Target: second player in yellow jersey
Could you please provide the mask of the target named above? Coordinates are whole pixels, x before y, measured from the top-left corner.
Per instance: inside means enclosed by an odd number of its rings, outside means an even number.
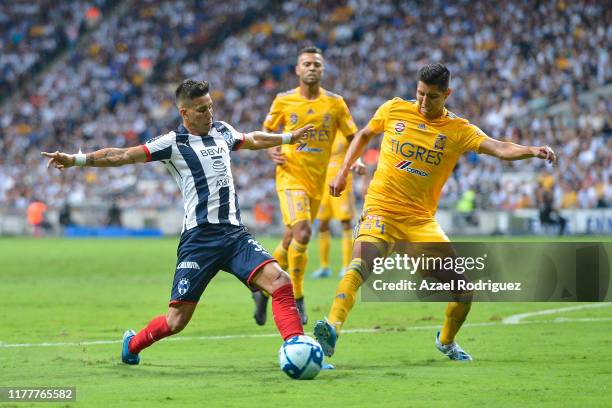
[[[438,225],[434,218],[442,188],[453,170],[460,156],[467,151],[478,151],[480,143],[488,137],[476,126],[450,112],[445,107],[440,116],[429,120],[420,114],[417,100],[405,101],[398,97],[386,102],[378,109],[368,125],[369,129],[375,133],[384,133],[382,140],[378,166],[367,192],[362,218],[355,232],[356,237],[370,237],[390,243],[397,242],[433,242],[448,241],[446,235]]]
[[[296,303],[304,324],[308,321],[304,301],[303,281],[307,260],[307,248],[312,232],[311,225],[317,213],[325,184],[325,176],[333,144],[336,137],[351,139],[357,130],[346,104],[341,96],[323,89],[320,85],[324,70],[324,63],[322,51],[315,47],[307,47],[300,51],[295,71],[299,79],[299,86],[276,96],[264,123],[264,129],[282,130],[286,132],[299,128],[304,124],[314,125],[314,129],[306,140],[291,149],[285,146],[270,153],[276,165],[276,185],[285,231],[283,239],[274,251],[274,255],[282,267],[288,270],[291,276]],[[258,324],[265,324],[267,298],[258,294],[254,294],[256,308],[254,316]]]
[[[316,200],[320,200],[323,192],[326,172],[336,137],[345,138],[354,134],[357,130],[346,104],[341,96],[320,88],[318,96],[313,99],[309,99],[303,96],[299,87],[277,95],[273,102],[269,113],[264,124],[264,128],[288,131],[300,128],[305,124],[310,124],[315,127],[307,140],[296,146],[283,145],[280,152],[285,155],[286,159],[285,163],[276,167],[276,191],[297,189],[305,191],[309,196]]]

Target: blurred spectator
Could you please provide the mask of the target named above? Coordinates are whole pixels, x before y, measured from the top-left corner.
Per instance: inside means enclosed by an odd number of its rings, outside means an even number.
[[[32,228],[32,232],[34,236],[39,237],[46,231],[51,230],[51,225],[46,218],[47,207],[44,202],[37,200],[39,199],[34,198],[28,206],[27,211],[27,220],[29,224]]]
[[[60,227],[65,228],[69,226],[74,226],[75,224],[73,220],[72,219],[72,214],[71,216],[72,210],[70,205],[67,201],[62,207],[60,210],[58,219]]]
[[[456,209],[460,218],[461,218],[463,222],[473,226],[478,226],[478,219],[474,217],[475,204],[476,200],[476,194],[474,190],[469,189],[464,191],[460,198],[457,202]]]
[[[268,202],[258,201],[254,208],[254,215],[256,227],[261,228],[269,227],[273,222],[274,211],[275,209],[273,205]]]
[[[563,235],[566,229],[567,220],[556,210],[554,206],[552,193],[549,191],[543,190],[540,195],[539,214],[540,223],[543,227],[550,226],[558,226],[558,234],[559,236]]]
[[[111,205],[108,210],[107,217],[107,226],[122,227],[122,222],[121,218],[122,212],[116,201],[113,201]]]

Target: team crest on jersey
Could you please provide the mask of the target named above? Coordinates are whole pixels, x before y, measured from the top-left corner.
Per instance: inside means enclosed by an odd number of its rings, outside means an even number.
[[[297,123],[298,119],[298,117],[296,113],[291,113],[290,118],[290,122],[293,126],[294,125]]]
[[[328,113],[324,115],[323,118],[322,128],[327,129],[329,129],[331,126],[331,115]]]
[[[395,126],[395,130],[396,134],[400,134],[405,130],[406,126],[404,122],[400,121],[398,121]]]
[[[189,279],[185,278],[183,278],[178,282],[177,286],[177,290],[179,295],[182,296],[188,292],[190,285]]]
[[[447,138],[448,137],[442,134],[438,134],[438,135],[434,143],[434,149],[440,150],[444,150],[446,144]]]

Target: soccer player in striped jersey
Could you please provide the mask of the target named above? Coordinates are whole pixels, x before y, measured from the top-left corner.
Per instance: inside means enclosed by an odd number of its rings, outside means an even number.
[[[549,146],[525,146],[495,140],[489,137],[476,126],[448,111],[444,104],[451,94],[449,70],[442,64],[430,64],[421,68],[418,73],[416,100],[407,101],[397,97],[382,104],[366,127],[359,131],[350,145],[341,168],[329,187],[331,196],[338,196],[345,189],[350,166],[361,155],[371,139],[379,133],[384,133],[377,168],[368,189],[362,214],[354,233],[353,258],[345,275],[339,283],[334,301],[327,318],[315,324],[314,333],[328,357],[334,353],[337,337],[355,302],[357,292],[372,270],[374,258],[385,257],[395,249],[417,248],[434,249],[437,256],[455,256],[449,240],[434,218],[442,188],[462,153],[469,151],[490,155],[503,160],[518,160],[537,158],[556,163],[556,155]],[[472,293],[459,291],[452,293],[454,299],[447,306],[443,325],[435,340],[436,347],[449,358],[455,360],[471,360],[471,356],[457,345],[455,338],[471,307]],[[461,280],[463,276],[453,271],[433,271],[433,275],[442,281]]]
[[[286,131],[296,130],[308,122],[315,127],[307,139],[295,146],[284,146],[272,152],[272,158],[276,165],[276,188],[285,229],[284,237],[278,245],[273,254],[282,267],[287,266],[293,284],[294,294],[303,324],[307,323],[307,316],[304,300],[303,280],[307,262],[307,248],[312,232],[311,225],[317,213],[325,184],[325,175],[335,137],[343,137],[351,140],[357,129],[346,103],[341,96],[328,91],[320,86],[324,71],[324,62],[322,51],[315,47],[307,47],[300,50],[295,71],[299,79],[299,86],[286,92],[279,93],[274,100],[263,126],[266,131],[275,131],[282,128]],[[265,324],[267,297],[260,293],[254,293],[256,307],[254,315],[257,324]]]
[[[176,102],[183,122],[177,129],[139,146],[127,148],[106,148],[87,154],[46,153],[41,154],[49,159],[49,164],[60,170],[75,166],[110,167],[161,160],[175,179],[183,196],[185,213],[169,307],[166,314],[155,317],[139,333],[129,330],[124,333],[121,359],[126,364],[139,364],[139,353],[155,342],[183,330],[190,320],[200,298],[211,279],[221,270],[231,273],[250,289],[262,289],[271,294],[275,322],[283,340],[304,333],[296,307],[290,277],[281,269],[276,261],[250,234],[241,222],[239,205],[230,165],[230,152],[239,149],[264,149],[283,144],[292,144],[301,141],[314,128],[307,124],[284,134],[275,134],[259,131],[246,134],[240,133],[227,123],[213,120],[213,104],[207,82],[187,79],[176,89]]]

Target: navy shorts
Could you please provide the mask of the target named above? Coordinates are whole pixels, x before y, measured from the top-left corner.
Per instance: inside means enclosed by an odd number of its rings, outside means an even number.
[[[223,270],[232,274],[249,287],[253,276],[262,266],[275,260],[254,238],[245,227],[228,224],[209,224],[205,226],[198,226],[184,232],[181,237],[177,252],[177,261],[172,290],[170,304],[178,302],[197,303],[209,283],[219,270]]]

